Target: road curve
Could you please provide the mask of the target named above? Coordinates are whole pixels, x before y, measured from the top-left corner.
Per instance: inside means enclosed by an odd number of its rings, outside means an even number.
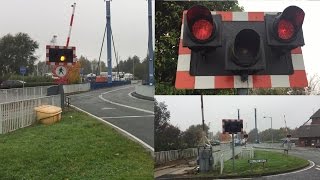
[[[126,131],[147,144],[152,147],[154,147],[154,102],[146,100],[138,99],[131,96],[130,93],[134,91],[134,86],[130,85],[125,85],[127,86],[122,86],[103,89],[96,90],[70,96],[71,98],[71,104],[83,110],[108,122]]]
[[[286,173],[278,175],[267,176],[256,178],[253,179],[263,179],[280,180],[278,179],[285,180],[319,180],[320,178],[320,151],[319,149],[309,148],[296,148],[296,149],[289,151],[289,155],[291,155],[303,158],[308,160],[314,162],[314,166],[310,166],[309,168],[305,168],[305,169],[289,173]],[[272,150],[275,151],[281,152],[280,150]]]

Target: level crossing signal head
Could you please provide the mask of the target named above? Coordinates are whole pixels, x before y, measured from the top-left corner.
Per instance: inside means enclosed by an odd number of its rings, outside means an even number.
[[[263,14],[260,20],[251,20],[245,21],[222,19],[221,13],[213,13],[205,6],[197,5],[190,8],[183,16],[183,26],[182,45],[191,49],[190,68],[189,72],[191,76],[225,76],[240,75],[242,81],[248,80],[248,75],[292,75],[294,72],[291,50],[304,45],[304,41],[302,29],[305,14],[302,9],[296,6],[288,6],[282,13],[274,14]]]
[[[75,57],[75,47],[71,47],[57,46],[47,46],[47,63],[62,63],[67,64],[74,63]]]
[[[230,134],[234,134],[240,132],[242,133],[243,131],[243,120],[239,119],[241,120],[235,119],[223,119],[222,122],[223,134],[227,133],[228,132]]]

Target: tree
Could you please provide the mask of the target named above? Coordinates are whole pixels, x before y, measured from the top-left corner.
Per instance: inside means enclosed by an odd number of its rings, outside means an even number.
[[[79,60],[81,67],[82,69],[83,67],[83,74],[86,74],[84,75],[91,73],[92,71],[91,63],[86,57],[82,56],[80,56]]]
[[[154,110],[155,114],[154,122],[155,150],[156,152],[160,151],[173,150],[178,149],[181,147],[181,143],[180,136],[181,132],[179,128],[169,124],[170,115],[170,111],[168,111],[167,106],[163,101],[159,103],[155,100]]]
[[[202,125],[200,124],[196,125],[192,125],[184,132],[183,133],[183,138],[184,144],[186,147],[184,148],[191,148],[196,147],[200,145],[203,145],[203,142],[206,142],[204,138],[203,129]],[[205,136],[208,132],[209,128],[206,124],[205,127],[205,132],[204,130]]]
[[[39,46],[39,45],[36,41],[32,40],[30,36],[28,34],[24,33],[18,33],[15,35],[8,34],[0,38],[0,81],[7,79],[10,74],[17,73],[15,74],[20,74],[20,66],[24,66],[29,68],[28,69],[27,73],[32,73],[34,69],[34,63],[37,59],[38,58],[34,55],[35,51]]]
[[[210,10],[217,10],[221,11],[234,10],[242,10],[235,1],[217,2],[201,1],[203,2],[186,2],[178,1],[174,2],[156,2],[155,22],[156,20],[155,29],[156,29],[155,36],[155,78],[157,85],[165,84],[170,87],[173,88],[175,81],[175,74],[177,66],[178,52],[178,47],[180,39],[181,24],[183,11],[188,9],[196,4],[201,4],[210,8]],[[204,91],[204,93],[209,94],[217,94],[221,92],[221,90],[212,90],[210,91]],[[156,88],[157,94],[165,94],[163,91],[165,88]],[[223,90],[223,94],[230,94],[230,91]],[[190,94],[194,94],[194,91],[189,91],[186,93]]]
[[[51,73],[52,71],[52,67],[54,66],[48,65],[47,65],[45,61],[39,61],[36,66],[38,73],[39,76],[44,76],[45,73]]]
[[[68,66],[68,72],[67,79],[69,84],[73,84],[81,82],[80,81],[80,72],[81,64],[79,61],[77,62],[71,67]]]
[[[99,63],[95,58],[94,60],[90,62],[91,64],[91,68],[92,66],[93,73],[98,74],[99,72]],[[101,61],[100,64],[101,68],[101,72],[107,72],[107,68],[105,62]]]

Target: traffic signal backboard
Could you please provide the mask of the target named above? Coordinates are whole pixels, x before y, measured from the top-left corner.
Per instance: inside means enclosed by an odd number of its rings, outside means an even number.
[[[46,46],[46,63],[50,65],[71,65],[75,63],[76,59],[76,49],[75,47],[55,46]]]
[[[304,14],[303,10],[295,6],[291,6],[287,8],[281,13],[249,12],[210,12],[205,6],[195,6],[183,13],[182,26],[176,77],[176,88],[181,89],[207,89],[230,88],[261,88],[284,87],[304,87],[308,86],[301,48],[304,44],[302,25],[304,18]]]
[[[243,131],[243,120],[239,119],[223,119],[222,122],[222,131],[224,135],[226,133],[233,134],[240,132],[242,133]]]

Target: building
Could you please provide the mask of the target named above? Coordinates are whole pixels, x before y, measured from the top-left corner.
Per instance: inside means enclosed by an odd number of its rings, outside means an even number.
[[[298,144],[299,146],[306,147],[310,146],[313,147],[320,143],[320,109],[312,115],[309,120],[311,120],[311,121],[310,125],[301,125],[297,131],[297,135],[299,139]]]

